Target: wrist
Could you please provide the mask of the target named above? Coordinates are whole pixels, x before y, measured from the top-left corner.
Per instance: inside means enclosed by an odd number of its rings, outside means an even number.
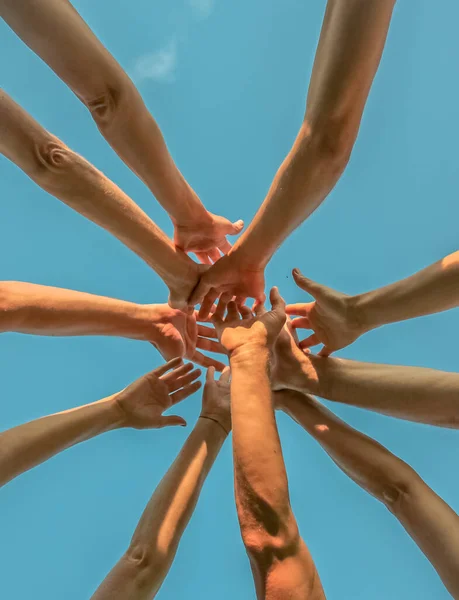
[[[234,261],[243,266],[245,271],[251,271],[249,270],[257,271],[264,270],[270,259],[273,254],[265,254],[266,247],[262,245],[249,244],[244,238],[245,232],[238,239],[232,249],[228,252],[228,256],[231,256]]]
[[[202,419],[209,423],[209,425],[213,425],[218,428],[218,430],[226,436],[230,434],[231,428],[231,417],[225,418],[219,415],[212,413],[204,413],[199,414],[199,419]]]
[[[117,400],[117,393],[100,401],[104,414],[106,425],[106,431],[128,427],[127,416]]]
[[[211,216],[202,203],[198,196],[187,182],[183,179],[181,190],[176,196],[173,208],[173,212],[170,212],[170,216],[175,228],[197,227],[195,226],[211,221]]]
[[[354,296],[350,296],[347,301],[348,303],[348,313],[351,326],[361,334],[365,333],[385,323],[381,319],[382,311],[374,306],[374,299],[371,292],[364,293]]]
[[[268,365],[270,358],[270,351],[266,343],[267,342],[258,341],[260,342],[248,342],[241,345],[234,349],[230,354],[229,359],[231,368],[245,367],[249,368],[253,368],[254,365]]]

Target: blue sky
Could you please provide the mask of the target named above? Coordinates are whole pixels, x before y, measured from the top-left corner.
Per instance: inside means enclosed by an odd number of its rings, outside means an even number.
[[[160,124],[174,158],[209,209],[229,217],[251,219],[298,130],[326,1],[197,0],[96,2],[76,0],[77,9],[136,82],[148,106]],[[458,2],[419,0],[397,4],[382,63],[371,93],[350,165],[329,200],[283,245],[267,269],[267,285],[277,284],[290,303],[305,298],[289,276],[295,265],[311,277],[348,293],[361,292],[405,276],[457,249],[459,208],[457,155],[459,86],[453,67],[459,57]],[[19,599],[78,600],[88,598],[126,547],[145,504],[188,434],[180,428],[156,432],[116,431],[73,448],[7,485],[0,493],[0,524],[1,597]],[[398,523],[380,504],[347,479],[303,430],[281,414],[279,422],[294,509],[302,533],[316,560],[328,598],[445,600],[449,597],[432,568]],[[0,159],[0,252],[1,280],[20,280],[65,287],[147,303],[166,300],[165,286],[143,263],[116,240],[48,195],[5,159]],[[1,430],[43,415],[85,403],[113,393],[161,362],[149,344],[110,338],[55,339],[5,334],[0,339],[2,385]],[[250,568],[240,540],[233,499],[231,445],[227,442],[206,484],[171,571],[158,597],[164,600],[180,598],[254,598]],[[102,170],[138,202],[165,231],[172,233],[169,220],[151,195],[107,145],[72,92],[0,22],[0,67],[3,88],[41,123]],[[403,422],[335,404],[335,412],[406,460],[458,512],[457,432]],[[372,331],[341,354],[352,359],[457,370],[457,310]],[[200,408],[198,394],[183,404],[182,413],[192,426]]]

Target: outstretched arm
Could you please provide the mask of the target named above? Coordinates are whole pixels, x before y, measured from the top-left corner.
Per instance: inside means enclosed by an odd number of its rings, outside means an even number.
[[[310,393],[326,399],[378,412],[386,415],[417,422],[455,429],[459,428],[459,374],[425,368],[375,364],[335,358],[326,358],[303,353],[297,346],[291,334],[285,329],[277,342],[273,372],[273,386],[275,390],[292,389],[302,393]]]
[[[293,146],[276,175],[265,200],[247,229],[238,240],[229,256],[206,274],[191,299],[191,303],[199,303],[212,287],[225,291],[231,286],[236,295],[254,297],[263,301],[263,270],[278,247],[323,201],[334,187],[345,168],[357,136],[362,115],[372,82],[379,64],[388,31],[395,0],[329,0],[327,6],[315,59],[308,93],[305,117]]]
[[[321,355],[327,355],[350,344],[361,335],[382,325],[439,312],[459,306],[459,252],[455,252],[430,266],[407,278],[376,290],[354,296],[348,296],[304,277],[297,269],[293,273],[297,285],[313,297],[314,302],[294,304],[287,307],[287,314],[301,317],[293,322],[295,328],[313,329],[314,333],[299,344],[304,349],[320,343],[324,344]]]
[[[138,91],[126,73],[93,33],[68,0],[0,0],[0,15],[26,44],[43,59],[70,88],[89,110],[101,133],[125,163],[143,180],[172,218],[175,226],[175,241],[184,250],[203,252],[201,257],[204,261],[208,255],[215,260],[219,255],[217,248],[225,252],[231,247],[224,236],[239,233],[242,228],[242,222],[232,223],[226,219],[209,213],[179,171],[172,158],[157,124],[147,109]]]
[[[94,403],[42,418],[11,429],[0,434],[0,486],[4,485],[14,478],[68,448],[102,433],[119,427],[156,428],[172,425],[184,425],[186,421],[176,416],[161,416],[164,411],[193,393],[199,388],[200,383],[193,383],[201,372],[192,370],[192,365],[183,366],[180,359],[175,359],[141,378],[119,393]]]
[[[229,389],[229,369],[224,373],[219,381],[214,381],[214,371],[209,369],[203,400],[203,409],[200,417],[178,456],[155,491],[142,516],[127,551],[93,596],[93,600],[150,600],[155,597],[171,566],[181,538],[195,509],[204,482],[231,428]]]
[[[180,308],[185,307],[188,295],[198,281],[199,267],[173,244],[167,237],[137,205],[112,182],[93,166],[44,129],[4,92],[0,90],[0,152],[12,161],[42,188],[81,214],[110,232],[137,254],[159,274],[169,288],[171,305]]]
[[[272,292],[273,310],[256,319],[252,317],[250,311],[242,309],[245,319],[239,320],[235,303],[230,303],[226,320],[222,319],[224,310],[221,301],[213,318],[222,343],[229,353],[232,374],[231,393],[233,428],[233,447],[236,503],[242,537],[251,562],[258,598],[270,600],[276,600],[282,597],[303,600],[325,598],[314,563],[299,533],[297,524],[290,505],[287,477],[273,409],[268,371],[269,349],[283,325],[285,318],[283,302],[277,292]]]
[[[355,482],[383,503],[396,517],[433,565],[445,585],[454,598],[459,598],[459,517],[419,476],[412,468],[375,441],[352,428],[312,397],[287,390],[275,394],[277,404],[316,439],[337,465]]]

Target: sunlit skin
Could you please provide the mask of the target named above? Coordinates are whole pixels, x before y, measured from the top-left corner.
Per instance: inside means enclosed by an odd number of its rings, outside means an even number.
[[[293,328],[313,329],[313,334],[300,342],[300,347],[304,349],[320,344],[324,344],[319,354],[326,356],[349,345],[364,333],[383,325],[448,310],[459,306],[459,252],[455,252],[430,266],[407,278],[387,286],[355,296],[348,296],[307,278],[296,269],[292,273],[298,286],[314,298],[312,302],[288,305],[286,310],[289,315],[300,317],[293,321]]]
[[[186,252],[195,252],[202,263],[211,264],[232,247],[225,236],[238,234],[244,228],[241,220],[231,223],[228,219],[208,212],[194,191],[184,178],[172,159],[158,125],[147,109],[139,93],[131,80],[111,54],[102,44],[70,3],[66,0],[0,0],[0,15],[16,33],[70,88],[89,110],[99,130],[118,155],[144,182],[171,217],[174,225],[174,240],[177,247]]]
[[[200,370],[194,370],[191,363],[185,365],[180,358],[176,358],[145,375],[120,392],[94,403],[38,419],[6,431],[0,434],[0,487],[22,473],[29,470],[68,448],[110,430],[126,427],[138,429],[161,428],[169,426],[186,426],[184,419],[176,415],[163,416],[163,413],[197,391],[201,384],[195,380],[200,376]]]
[[[98,335],[117,336],[149,342],[158,349],[164,359],[169,360],[176,357],[185,357],[204,367],[213,366],[220,371],[224,368],[224,364],[203,354],[199,349],[219,353],[225,352],[216,339],[217,335],[213,328],[207,325],[197,324],[195,314],[188,315],[165,304],[142,305],[115,299],[64,289],[21,282],[0,282],[0,332],[14,332],[40,335],[63,336],[81,336]]]
[[[264,269],[279,246],[325,199],[334,187],[346,167],[356,139],[367,98],[380,61],[390,23],[395,0],[328,0],[319,42],[316,53],[308,92],[305,115],[298,134],[291,150],[278,170],[265,199],[249,226],[236,242],[229,254],[201,275],[200,281],[190,298],[190,305],[204,303],[208,307],[221,292],[230,292],[241,302],[245,297],[254,298],[260,304],[264,299]]]
[[[220,299],[212,319],[221,342],[229,354],[232,377],[231,384],[231,405],[233,429],[233,450],[236,505],[243,541],[249,557],[253,573],[257,598],[269,600],[323,600],[325,597],[316,568],[307,548],[299,533],[297,524],[290,505],[287,477],[274,412],[268,375],[268,365],[270,352],[286,320],[285,304],[275,287],[271,292],[272,311],[260,311],[255,317],[247,307],[240,307],[239,313],[235,302],[227,303]]]
[[[196,264],[183,252],[177,249],[172,242],[135,203],[117,186],[83,158],[68,148],[65,144],[42,127],[4,92],[0,90],[0,152],[12,161],[42,188],[90,220],[107,230],[138,255],[161,277],[169,289],[169,303],[173,308],[186,309],[188,296],[197,284],[201,271],[209,267]]]
[[[181,537],[187,526],[195,508],[204,482],[231,428],[230,389],[230,372],[228,367],[217,381],[214,375],[214,369],[210,368],[207,373],[206,382],[203,394],[201,415],[178,456],[155,491],[140,520],[127,551],[106,578],[94,595],[92,600],[150,600],[155,597],[169,571],[178,548]]]
[[[374,440],[352,428],[317,401],[314,397],[287,390],[275,393],[275,404],[288,414],[316,439],[339,467],[356,483],[384,504],[387,508],[398,520],[432,564],[448,590],[455,599],[459,599],[459,517],[419,476],[412,468]]]
[[[271,377],[274,390],[292,389],[301,393],[313,394],[328,400],[362,408],[405,420],[448,428],[459,429],[459,374],[418,367],[412,367],[367,363],[331,357],[320,357],[300,350],[290,326],[283,329],[276,342],[272,362]]]

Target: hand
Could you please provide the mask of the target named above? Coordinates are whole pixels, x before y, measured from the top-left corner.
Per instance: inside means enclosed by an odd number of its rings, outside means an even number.
[[[245,306],[239,307],[239,313],[236,303],[232,301],[228,304],[227,318],[223,319],[227,304],[221,299],[212,318],[216,331],[222,345],[229,355],[243,346],[262,346],[269,349],[274,343],[286,320],[285,303],[278,290],[275,286],[271,291],[270,296],[272,311],[261,313],[263,307],[259,307],[257,316],[253,316],[251,310]]]
[[[175,223],[174,236],[174,242],[176,246],[185,252],[194,252],[199,260],[203,263],[209,265],[219,260],[222,254],[227,254],[232,246],[226,239],[226,235],[237,235],[242,231],[244,224],[242,220],[231,223],[228,219],[207,212],[206,218],[194,223],[183,224]]]
[[[296,284],[302,289],[309,293],[314,298],[314,302],[309,303],[288,305],[286,309],[287,314],[302,317],[292,321],[293,329],[303,328],[312,329],[315,333],[299,343],[300,348],[305,349],[321,343],[325,344],[319,354],[321,356],[328,356],[333,352],[350,344],[358,338],[364,331],[363,327],[358,324],[352,304],[352,297],[335,291],[304,277],[296,268],[293,273]]]
[[[273,391],[278,391],[286,389],[295,390],[301,392],[309,392],[314,393],[318,382],[318,376],[308,353],[303,352],[298,346],[298,339],[295,331],[292,327],[292,322],[288,319],[274,344],[272,355],[271,378],[271,383]]]
[[[214,366],[219,372],[225,368],[224,364],[201,353],[197,348],[217,353],[224,354],[224,349],[217,341],[217,335],[213,327],[198,325],[196,319],[197,313],[188,316],[180,310],[174,309],[167,305],[149,305],[144,308],[142,316],[143,330],[142,337],[156,347],[166,361],[176,357],[185,357],[202,366],[207,367]]]
[[[178,276],[173,274],[172,270],[164,279],[169,289],[168,305],[173,308],[181,310],[185,312],[191,313],[192,309],[189,305],[189,297],[197,286],[203,273],[209,268],[207,265],[199,265],[190,258],[180,249],[176,247],[176,253],[179,260],[185,263],[183,272]]]
[[[257,306],[263,303],[265,299],[264,288],[265,284],[263,267],[247,266],[245,262],[239,259],[236,251],[222,258],[201,275],[200,281],[191,295],[189,302],[190,307],[200,303],[199,317],[203,319],[207,318],[214,302],[224,292],[236,297],[237,304],[243,304],[247,298],[254,298]]]
[[[112,397],[118,408],[120,409],[125,426],[138,429],[155,428],[178,425],[185,426],[187,421],[178,416],[163,416],[163,412],[194,393],[201,387],[201,382],[194,381],[201,375],[201,370],[193,370],[193,364],[183,365],[181,358],[176,358],[145,375],[117,394]]]
[[[231,417],[230,384],[230,368],[226,367],[218,380],[215,380],[215,369],[211,366],[207,372],[206,383],[204,389],[203,395],[201,417],[217,421],[228,434],[232,428]]]

